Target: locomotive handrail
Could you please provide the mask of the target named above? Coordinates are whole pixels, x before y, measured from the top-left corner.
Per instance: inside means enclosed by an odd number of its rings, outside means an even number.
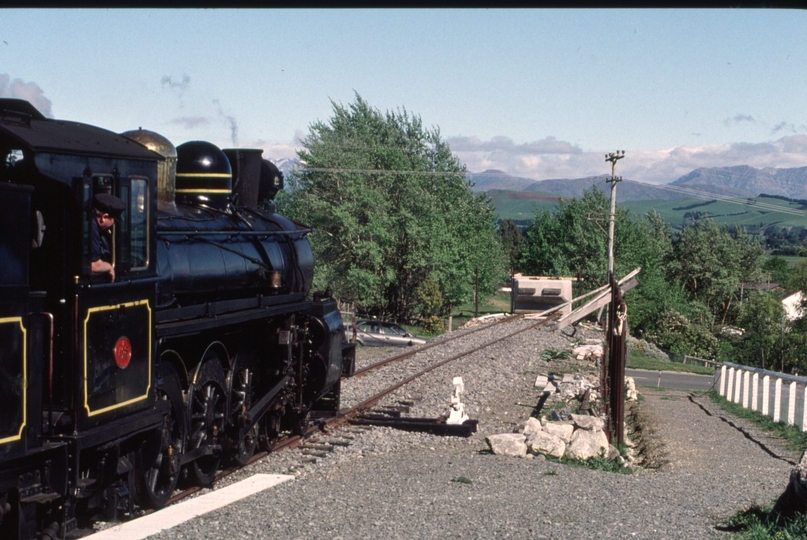
[[[252,236],[292,235],[297,234],[304,235],[313,232],[315,229],[299,229],[292,231],[283,230],[279,231],[257,231],[235,230],[213,230],[209,231],[203,230],[158,230],[156,235],[161,236],[181,235],[182,236],[233,236],[237,235]]]

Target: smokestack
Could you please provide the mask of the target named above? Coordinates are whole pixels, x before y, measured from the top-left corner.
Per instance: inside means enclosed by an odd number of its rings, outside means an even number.
[[[223,151],[229,160],[233,171],[233,205],[253,209],[257,209],[261,170],[261,161],[262,149],[224,149]]]

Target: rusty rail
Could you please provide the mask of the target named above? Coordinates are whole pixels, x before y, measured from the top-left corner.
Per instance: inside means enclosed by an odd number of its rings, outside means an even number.
[[[447,339],[426,344],[414,350],[405,352],[385,359],[365,367],[355,370],[353,377],[359,377],[364,375],[370,371],[388,364],[409,358],[432,347],[444,344],[453,340],[462,338],[470,334],[507,322],[523,317],[523,315],[519,314],[517,315],[511,315],[495,322],[491,324],[487,324],[475,329]]]
[[[331,419],[326,423],[329,425],[337,425],[342,424],[348,421],[350,417],[361,413],[371,408],[392,392],[435,369],[453,361],[471,354],[519,334],[538,327],[543,326],[556,319],[556,317],[550,317],[527,327],[494,340],[483,345],[463,352],[440,361],[415,374],[408,377],[377,394],[344,411],[340,411],[337,416]]]

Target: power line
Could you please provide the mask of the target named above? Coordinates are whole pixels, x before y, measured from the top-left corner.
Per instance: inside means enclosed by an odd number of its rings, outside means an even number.
[[[646,187],[652,187],[701,199],[719,201],[744,206],[750,206],[762,210],[803,217],[807,217],[807,212],[760,201],[756,201],[752,204],[748,204],[748,198],[733,197],[695,189],[664,184],[649,184],[632,180],[623,180],[628,182]],[[480,175],[483,173],[470,173],[466,171],[432,171],[365,169],[319,168],[302,167],[296,171],[302,173],[309,172],[343,174],[367,174],[401,176],[413,175],[438,176],[445,176],[464,175],[466,180],[472,180],[474,176]],[[607,176],[598,176],[597,178],[607,179]],[[506,173],[501,173],[502,176],[511,176]]]
[[[698,198],[718,201],[745,206],[752,206],[759,209],[804,217],[807,216],[807,212],[760,201],[756,201],[752,204],[748,204],[748,198],[740,198],[716,194],[709,192],[694,189],[675,186],[674,188],[668,184],[662,185],[654,185],[653,187]],[[624,181],[645,186],[648,184],[630,180]]]

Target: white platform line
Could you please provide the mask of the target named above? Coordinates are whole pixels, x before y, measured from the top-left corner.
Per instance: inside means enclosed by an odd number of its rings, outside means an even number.
[[[166,508],[143,517],[105,529],[87,537],[93,540],[141,540],[187,521],[193,518],[223,507],[254,494],[294,478],[290,475],[256,474],[242,481]]]

